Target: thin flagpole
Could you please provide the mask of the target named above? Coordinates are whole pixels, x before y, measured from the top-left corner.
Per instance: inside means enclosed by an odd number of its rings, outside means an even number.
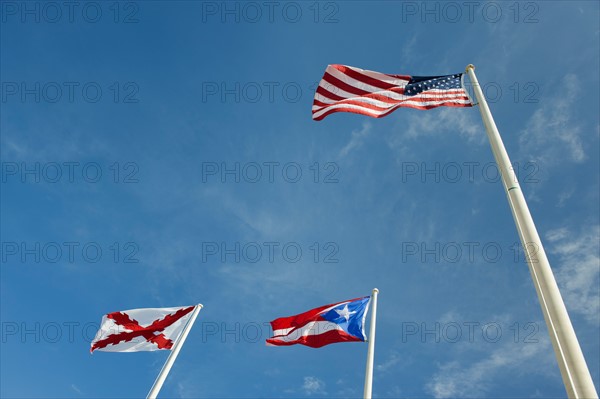
[[[176,359],[183,344],[193,325],[200,310],[204,306],[201,304],[197,304],[194,310],[184,329],[174,345],[171,352],[147,396],[147,399],[155,399],[160,391],[165,380],[170,371],[170,370]]]
[[[470,78],[496,162],[501,172],[502,179],[509,203],[526,257],[559,366],[567,394],[571,398],[598,398],[592,379],[552,271],[540,238],[537,231],[515,173],[479,84],[476,78],[473,65],[467,65],[466,71]]]
[[[372,292],[371,303],[371,319],[368,340],[368,348],[366,368],[365,376],[364,395],[364,399],[372,399],[372,383],[373,373],[374,351],[375,341],[376,323],[377,301],[377,297],[379,290],[375,287]]]

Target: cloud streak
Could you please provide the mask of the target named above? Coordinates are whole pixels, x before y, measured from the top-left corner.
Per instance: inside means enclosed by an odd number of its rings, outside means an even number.
[[[493,381],[499,380],[498,374],[516,370],[525,373],[537,373],[541,370],[525,366],[523,364],[551,364],[552,350],[549,340],[545,337],[535,344],[516,345],[509,343],[503,345],[495,350],[491,351],[489,355],[469,365],[462,364],[458,361],[452,361],[440,365],[438,370],[426,385],[425,390],[436,398],[469,397],[484,397],[493,387]]]
[[[600,277],[600,257],[598,257],[600,236],[600,226],[588,227],[578,234],[574,234],[566,228],[552,230],[545,235],[551,245],[548,251],[558,257],[560,266],[556,276],[562,294],[569,309],[583,316],[589,322],[597,326],[600,325],[600,295],[598,288]]]
[[[566,160],[577,163],[583,162],[587,157],[581,140],[582,126],[573,118],[573,108],[582,88],[579,79],[575,74],[566,74],[558,86],[564,89],[560,93],[546,99],[543,104],[535,111],[520,134],[520,143],[521,151],[527,154],[536,161],[548,166],[555,166]]]
[[[356,149],[361,147],[365,139],[370,135],[372,130],[372,126],[370,122],[363,122],[361,129],[352,131],[351,138],[349,142],[340,150],[339,154],[339,158],[344,158],[351,152]]]
[[[326,385],[323,381],[313,376],[306,376],[303,383],[302,388],[305,394],[310,396],[313,395],[325,395],[326,393],[325,389]]]

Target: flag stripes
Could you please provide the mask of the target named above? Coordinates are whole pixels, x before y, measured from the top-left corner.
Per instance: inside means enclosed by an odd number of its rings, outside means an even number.
[[[400,107],[407,107],[424,110],[442,106],[457,107],[469,107],[473,105],[462,83],[462,74],[427,77],[416,77],[405,75],[391,75],[343,65],[329,65],[316,91],[312,109],[313,119],[318,121],[335,112],[350,112],[378,118],[385,116]]]
[[[319,307],[294,316],[282,317],[272,321],[273,337],[266,340],[267,345],[274,346],[286,346],[300,344],[315,348],[339,342],[364,342],[366,338],[364,331],[364,324],[370,301],[370,297],[364,297]]]

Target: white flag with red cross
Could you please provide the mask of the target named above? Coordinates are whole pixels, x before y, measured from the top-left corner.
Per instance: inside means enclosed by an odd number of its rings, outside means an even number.
[[[159,350],[171,350],[184,329],[192,314],[195,306],[188,307],[135,309],[110,313],[104,316],[99,330],[91,344],[90,352],[98,351],[119,352],[152,351]]]

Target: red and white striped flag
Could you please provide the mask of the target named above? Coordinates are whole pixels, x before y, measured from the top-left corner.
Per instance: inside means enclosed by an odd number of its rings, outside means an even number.
[[[191,316],[195,306],[188,307],[166,308],[155,308],[135,309],[110,313],[104,316],[99,330],[91,344],[90,352],[96,351],[125,352],[164,350],[171,350]]]
[[[328,65],[316,91],[312,109],[312,118],[318,121],[335,112],[350,112],[378,118],[385,116],[400,107],[407,107],[425,110],[442,106],[459,107],[472,107],[472,103],[462,81],[463,73],[443,76],[415,76],[386,74],[343,65]]]
[[[282,317],[270,322],[273,330],[273,337],[266,340],[267,345],[278,346],[286,346],[300,344],[315,348],[319,348],[333,343],[346,342],[363,342],[367,339],[364,330],[364,325],[371,298],[368,296],[322,306],[294,316]]]

